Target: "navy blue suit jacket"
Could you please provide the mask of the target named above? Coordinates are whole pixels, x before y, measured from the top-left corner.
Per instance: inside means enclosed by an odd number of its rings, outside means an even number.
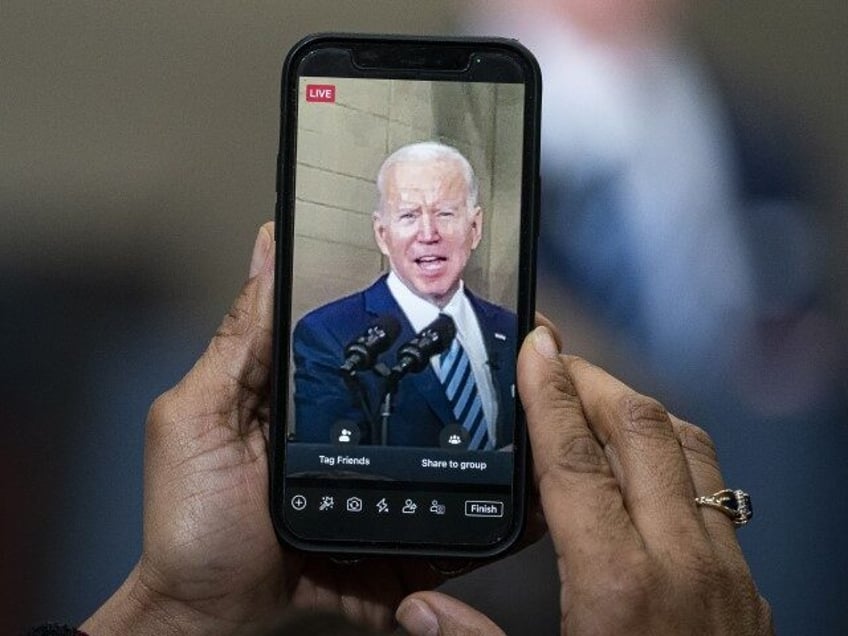
[[[416,335],[388,288],[385,274],[369,288],[313,310],[299,321],[293,333],[293,353],[295,368],[295,441],[331,443],[330,431],[335,424],[352,421],[361,430],[361,444],[379,444],[381,440],[380,405],[386,390],[386,381],[373,371],[360,372],[356,377],[365,400],[347,385],[338,370],[344,360],[343,351],[346,345],[364,333],[379,315],[393,314],[401,325],[401,331],[392,346],[378,360],[390,367],[396,365],[398,349]],[[438,447],[443,426],[455,423],[445,392],[432,367],[428,365],[424,371],[404,376],[398,384],[388,428],[388,445]],[[497,447],[502,447],[512,443],[515,406],[516,317],[514,313],[478,298],[466,290],[470,302],[476,313],[488,354],[488,364],[498,402]]]

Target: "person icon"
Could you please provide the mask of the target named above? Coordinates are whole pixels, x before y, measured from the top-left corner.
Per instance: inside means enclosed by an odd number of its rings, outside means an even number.
[[[330,439],[333,443],[346,446],[359,444],[361,437],[360,429],[352,422],[348,420],[340,420],[334,424],[330,431]]]
[[[403,514],[415,514],[417,510],[418,506],[412,499],[406,499],[403,506],[402,511]]]

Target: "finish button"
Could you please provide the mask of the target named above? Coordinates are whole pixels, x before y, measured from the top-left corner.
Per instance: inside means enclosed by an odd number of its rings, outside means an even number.
[[[504,506],[503,502],[486,500],[465,500],[465,516],[470,517],[503,517],[504,511]]]

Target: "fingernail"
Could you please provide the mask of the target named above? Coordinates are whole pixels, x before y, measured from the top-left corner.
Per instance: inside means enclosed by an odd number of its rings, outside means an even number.
[[[539,326],[532,331],[533,345],[536,351],[541,355],[546,358],[552,359],[557,357],[560,353],[552,333],[546,326]]]
[[[272,243],[272,238],[264,226],[259,231],[254,245],[249,272],[249,277],[251,278],[257,275],[261,270],[263,265],[267,259],[269,250]]]
[[[411,636],[439,636],[439,626],[438,619],[427,604],[415,598],[404,600],[400,605],[396,613],[396,617],[398,621]]]

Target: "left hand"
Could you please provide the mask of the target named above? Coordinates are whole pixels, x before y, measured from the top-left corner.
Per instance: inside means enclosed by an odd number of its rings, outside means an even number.
[[[725,487],[712,442],[704,431],[671,415],[654,399],[638,394],[602,370],[578,358],[560,355],[548,328],[539,327],[526,338],[518,359],[518,386],[525,409],[541,505],[556,554],[561,584],[561,634],[705,634],[764,635],[773,633],[770,606],[758,593],[729,517],[716,509],[696,505],[695,495],[712,493]],[[435,592],[419,592],[405,599],[398,610],[398,619],[411,635],[504,634],[490,619],[459,601]]]
[[[250,270],[250,277],[202,357],[180,383],[157,399],[150,410],[146,427],[143,553],[127,580],[108,602],[80,627],[92,635],[115,633],[239,633],[258,631],[277,622],[289,606],[342,611],[351,620],[384,630],[394,624],[394,610],[402,598],[413,591],[432,588],[444,580],[425,560],[369,558],[352,565],[337,564],[327,557],[300,553],[279,546],[268,511],[269,468],[267,451],[269,420],[269,375],[271,366],[274,258],[273,223],[266,223],[258,234]]]

